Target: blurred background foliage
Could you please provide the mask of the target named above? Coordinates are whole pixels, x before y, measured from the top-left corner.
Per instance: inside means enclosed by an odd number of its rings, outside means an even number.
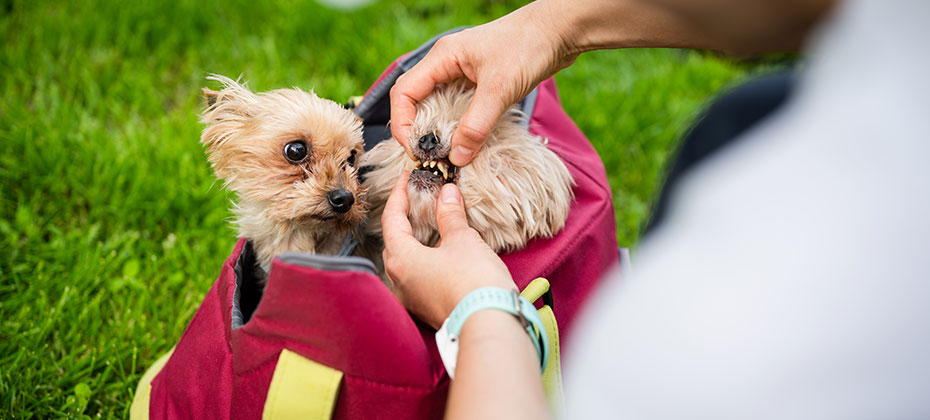
[[[393,59],[436,34],[456,26],[481,24],[521,6],[521,1],[379,1],[351,9],[331,8],[309,0],[46,1],[2,0],[0,4],[0,98],[0,390],[0,418],[74,418],[126,416],[136,383],[147,365],[177,341],[235,243],[235,234],[228,224],[228,195],[215,183],[199,142],[200,90],[208,73],[241,76],[256,90],[297,86],[341,102],[364,91]],[[673,50],[627,50],[588,53],[556,78],[565,107],[602,155],[613,188],[619,243],[634,246],[671,151],[701,107],[716,91],[764,68],[704,53]]]

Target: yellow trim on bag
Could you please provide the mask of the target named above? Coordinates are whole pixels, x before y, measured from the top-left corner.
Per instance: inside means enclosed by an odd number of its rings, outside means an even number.
[[[549,282],[544,278],[539,277],[533,280],[525,287],[521,293],[521,296],[525,298],[530,302],[534,302],[544,295],[548,291],[550,287]]]
[[[560,355],[560,348],[558,326],[552,309],[547,304],[538,311],[543,322],[550,344],[550,351],[547,365],[542,377],[544,387],[551,410],[558,418],[561,413],[563,405],[563,394]]]
[[[538,311],[549,339],[550,346],[549,357],[542,379],[548,402],[553,413],[559,418],[563,405],[563,393],[560,356],[560,347],[558,326],[552,308],[548,305],[544,305]],[[532,302],[542,297],[551,288],[546,278],[537,278],[530,282],[521,293],[523,297]]]
[[[130,420],[149,420],[149,415],[150,399],[152,387],[151,382],[164,367],[176,348],[173,348],[158,358],[148,370],[142,375],[130,408]]]
[[[298,419],[305,420],[330,419],[335,405],[343,373],[340,371],[315,362],[287,349],[283,349],[279,357],[271,382],[263,411],[263,419],[281,420]]]

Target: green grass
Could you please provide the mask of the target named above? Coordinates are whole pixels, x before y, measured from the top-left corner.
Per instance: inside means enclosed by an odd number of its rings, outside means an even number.
[[[86,0],[53,2],[0,0],[0,96],[0,418],[125,417],[137,381],[147,365],[176,342],[234,244],[235,232],[227,225],[229,196],[215,184],[199,143],[200,89],[208,72],[244,77],[257,90],[298,85],[339,101],[363,92],[393,58],[449,27],[482,23],[517,7],[515,3],[488,1],[451,5],[420,1],[412,5],[383,1],[352,12],[330,10],[311,1],[186,0],[167,2]],[[669,154],[688,123],[711,94],[745,75],[747,67],[709,55],[676,51],[644,50],[589,53],[558,77],[563,104],[602,154],[614,193],[620,244],[634,245]]]

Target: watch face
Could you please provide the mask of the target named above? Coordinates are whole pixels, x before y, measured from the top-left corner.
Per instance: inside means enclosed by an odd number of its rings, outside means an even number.
[[[454,373],[457,361],[458,347],[458,338],[449,334],[448,329],[448,318],[442,325],[440,329],[435,334],[438,351],[442,361],[450,378],[454,379]]]

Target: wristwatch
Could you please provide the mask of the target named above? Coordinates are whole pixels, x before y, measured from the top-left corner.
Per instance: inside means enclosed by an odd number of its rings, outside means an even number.
[[[504,311],[516,316],[529,335],[540,358],[541,371],[545,369],[548,357],[548,338],[541,319],[536,309],[531,302],[521,296],[516,289],[512,290],[493,287],[475,289],[463,298],[449,315],[435,335],[440,356],[449,375],[453,379],[456,366],[458,353],[458,338],[464,324],[470,316],[479,311],[486,309],[495,309]]]

